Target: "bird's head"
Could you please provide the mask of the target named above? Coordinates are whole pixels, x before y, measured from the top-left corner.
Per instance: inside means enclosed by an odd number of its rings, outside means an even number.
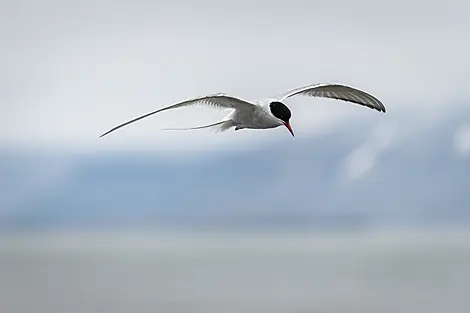
[[[289,121],[291,117],[291,112],[288,107],[281,102],[277,101],[274,101],[270,103],[270,110],[273,116],[277,118],[282,121],[282,122],[290,132],[294,137],[294,133],[290,125]]]

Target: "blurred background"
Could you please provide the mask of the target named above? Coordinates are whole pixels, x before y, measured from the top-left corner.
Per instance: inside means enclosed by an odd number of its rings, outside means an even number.
[[[0,310],[4,312],[291,312],[466,312],[470,310],[470,88],[469,2],[461,0],[437,1],[244,1],[52,1],[0,1],[0,258]],[[213,134],[209,130],[166,132],[162,128],[199,126],[216,121],[229,113],[200,107],[170,111],[145,119],[98,140],[100,134],[126,120],[188,98],[222,92],[248,99],[270,97],[302,85],[331,82],[344,83],[374,94],[387,106],[385,114],[349,103],[325,99],[297,97],[289,100],[295,139],[283,128]]]

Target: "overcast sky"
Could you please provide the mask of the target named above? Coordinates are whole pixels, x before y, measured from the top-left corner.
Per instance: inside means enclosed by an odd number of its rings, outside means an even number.
[[[470,42],[467,38],[470,27],[470,2],[452,0],[443,2],[418,0],[402,1],[238,1],[234,2],[196,1],[19,1],[0,2],[0,105],[0,154],[18,151],[32,152],[46,151],[45,157],[32,160],[6,157],[0,163],[0,214],[22,214],[19,208],[31,206],[31,215],[36,209],[37,199],[45,199],[47,209],[50,199],[64,199],[66,208],[68,202],[91,203],[95,196],[105,203],[125,203],[134,199],[149,199],[134,205],[153,205],[155,200],[147,198],[149,190],[179,190],[181,182],[176,179],[171,187],[159,181],[159,169],[166,166],[150,152],[170,155],[174,176],[205,170],[212,181],[193,190],[195,195],[217,189],[223,199],[234,189],[247,197],[262,183],[265,192],[278,195],[274,203],[285,201],[309,210],[309,205],[351,205],[351,211],[369,205],[376,209],[379,205],[363,203],[370,189],[382,194],[382,185],[387,188],[393,210],[427,207],[431,204],[444,208],[468,199],[462,174],[470,157]],[[388,110],[385,114],[349,103],[326,99],[292,98],[287,103],[294,113],[291,121],[296,137],[292,138],[286,128],[217,133],[205,130],[186,132],[164,132],[163,128],[197,126],[215,122],[229,113],[208,108],[188,108],[165,112],[131,125],[100,139],[99,135],[123,121],[188,98],[221,92],[252,99],[276,95],[298,86],[326,82],[336,82],[354,86],[369,92],[381,99]],[[143,176],[134,181],[117,167],[107,171],[105,165],[95,168],[82,165],[102,153],[112,153],[116,150],[152,157],[152,179],[136,169],[138,162],[126,165]],[[234,151],[236,175],[242,170],[255,187],[246,189],[242,176],[230,181],[216,164],[231,162],[230,156],[212,152]],[[254,164],[265,164],[276,176],[260,177]],[[219,206],[202,196],[200,206],[218,212]],[[79,178],[88,171],[102,173],[88,181]],[[176,157],[192,163],[182,170],[175,164]],[[87,156],[77,163],[60,153]],[[270,203],[260,199],[259,210],[272,210]],[[134,188],[135,197],[126,197],[128,188]],[[224,181],[226,189],[219,190],[218,180]],[[422,192],[432,192],[435,197],[423,197]],[[110,171],[122,178],[116,183]],[[121,186],[113,190],[108,181]],[[197,178],[189,177],[187,182],[197,182]],[[196,151],[203,161],[195,161]],[[215,165],[204,168],[204,161]],[[413,191],[418,184],[422,193]],[[110,194],[110,199],[98,197]]]
[[[103,139],[97,139],[100,134],[119,123],[152,110],[192,97],[218,92],[224,92],[250,99],[274,95],[301,85],[323,82],[338,82],[355,86],[370,92],[382,100],[388,109],[386,115],[347,103],[329,100],[297,98],[287,103],[293,108],[292,124],[297,137],[308,136],[339,127],[347,127],[347,120],[376,120],[378,128],[397,129],[434,123],[448,110],[458,110],[469,103],[470,45],[468,39],[470,3],[466,1],[333,1],[240,1],[228,2],[202,1],[46,1],[2,1],[0,15],[2,47],[0,51],[0,102],[3,110],[0,116],[0,141],[6,147],[73,149],[92,151],[111,148],[132,149],[203,149],[215,144],[246,143],[250,144],[290,136],[286,129],[215,134],[206,131],[184,132],[161,132],[161,128],[194,126],[215,121],[229,113],[203,108],[185,109],[166,112],[122,129]]]

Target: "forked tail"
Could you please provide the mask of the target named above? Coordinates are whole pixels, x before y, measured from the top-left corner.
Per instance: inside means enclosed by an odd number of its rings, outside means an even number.
[[[194,130],[207,128],[211,128],[215,131],[219,131],[220,132],[225,131],[231,128],[232,127],[236,126],[234,122],[231,120],[225,120],[213,124],[202,126],[187,128],[173,128],[161,129],[164,130],[170,130],[174,131],[183,130]]]

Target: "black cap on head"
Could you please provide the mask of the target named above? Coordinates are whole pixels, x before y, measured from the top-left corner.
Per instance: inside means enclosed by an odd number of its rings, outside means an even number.
[[[278,118],[287,123],[288,123],[291,117],[291,112],[287,106],[280,102],[275,101],[270,103],[270,110],[273,115]]]

